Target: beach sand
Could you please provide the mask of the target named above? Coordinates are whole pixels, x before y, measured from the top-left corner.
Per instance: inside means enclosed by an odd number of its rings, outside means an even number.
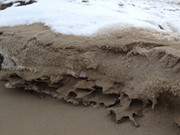
[[[106,135],[117,135],[121,134],[126,135],[152,135],[156,134],[161,135],[176,135],[180,134],[179,124],[180,125],[179,117],[180,107],[180,67],[179,63],[180,59],[180,40],[177,35],[166,33],[161,33],[144,29],[130,28],[115,31],[108,30],[104,30],[91,37],[74,36],[55,33],[42,24],[27,25],[12,27],[4,27],[0,28],[0,65],[1,69],[0,76],[2,81],[4,81],[6,89],[1,84],[0,105],[1,109],[0,118],[0,132],[2,135],[21,134],[31,135],[68,134]]]
[[[126,135],[180,135],[180,129],[178,129],[174,123],[170,122],[173,116],[173,113],[168,111],[164,108],[156,111],[148,111],[143,119],[139,119],[142,125],[138,128],[134,127],[131,123],[127,122],[121,124],[117,124],[108,116],[107,118],[107,112],[102,108],[97,108],[77,106],[72,105],[66,103],[62,101],[58,101],[48,97],[41,98],[37,95],[24,91],[20,89],[7,89],[3,87],[3,83],[1,83],[0,88],[0,106],[1,110],[0,117],[0,134],[5,135],[20,135],[24,134],[29,135],[82,135],[86,134],[87,135],[121,135],[119,134]]]

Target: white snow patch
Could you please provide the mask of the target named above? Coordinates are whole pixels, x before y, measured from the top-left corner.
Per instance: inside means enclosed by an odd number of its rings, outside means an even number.
[[[130,26],[154,29],[158,31],[175,32],[180,33],[180,1],[176,0],[90,0],[86,3],[81,0],[38,0],[38,2],[30,5],[18,7],[14,6],[5,10],[0,11],[0,26],[13,26],[23,24],[31,24],[37,22],[41,22],[51,27],[54,31],[66,34],[83,35],[90,35],[96,32],[100,29],[111,26],[116,25],[120,27],[128,27]],[[0,0],[0,2],[6,2],[11,0]]]

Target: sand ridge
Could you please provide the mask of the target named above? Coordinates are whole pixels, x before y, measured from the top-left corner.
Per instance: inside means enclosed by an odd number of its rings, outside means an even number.
[[[86,37],[58,34],[53,32],[47,27],[41,24],[34,24],[32,25],[28,25],[12,27],[6,27],[0,28],[1,79],[7,82],[5,86],[9,88],[23,88],[27,90],[32,90],[40,93],[44,93],[58,99],[62,99],[75,105],[96,106],[104,106],[110,113],[114,117],[116,122],[120,122],[127,118],[138,128],[139,124],[135,119],[136,116],[142,116],[144,108],[150,108],[155,109],[159,100],[170,95],[168,98],[178,99],[180,95],[179,71],[180,67],[179,63],[180,57],[180,53],[179,48],[180,40],[176,35],[165,33],[160,33],[143,29],[131,28],[125,29],[120,31],[98,34],[96,36]],[[179,107],[178,101],[172,101]],[[178,118],[174,121],[179,124]]]

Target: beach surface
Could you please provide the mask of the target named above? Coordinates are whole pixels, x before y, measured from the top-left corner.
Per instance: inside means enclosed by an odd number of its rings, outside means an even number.
[[[4,135],[12,135],[21,134],[34,135],[65,134],[110,135],[108,134],[116,135],[120,134],[127,135],[140,135],[152,135],[156,134],[161,135],[178,135],[180,131],[179,127],[180,123],[179,118],[180,107],[179,66],[179,46],[180,40],[176,34],[162,33],[148,30],[133,28],[124,29],[116,31],[104,30],[91,37],[76,36],[59,34],[52,31],[46,26],[40,23],[31,25],[24,25],[13,27],[0,27],[0,52],[1,72],[0,76],[2,81],[0,92],[0,105],[1,109],[0,118],[0,133]]]
[[[82,135],[179,135],[180,133],[180,21],[180,0],[71,0],[54,0],[53,2],[48,0],[0,0],[0,106],[1,110],[0,115],[0,134],[5,135]]]
[[[0,106],[1,110],[0,117],[0,134],[7,135],[17,135],[21,134],[32,135],[60,135],[58,134],[67,135],[85,135],[117,135],[121,134],[126,135],[152,135],[156,134],[161,135],[179,135],[180,131],[174,123],[170,122],[174,115],[174,113],[168,111],[168,109],[161,109],[154,112],[148,111],[143,119],[138,119],[143,124],[138,128],[134,127],[131,123],[127,122],[121,124],[117,124],[108,117],[106,111],[102,108],[83,107],[79,106],[74,106],[70,104],[65,103],[62,101],[58,101],[48,97],[40,97],[40,95],[35,95],[31,93],[24,91],[20,89],[7,89],[3,87],[3,82],[0,83]]]

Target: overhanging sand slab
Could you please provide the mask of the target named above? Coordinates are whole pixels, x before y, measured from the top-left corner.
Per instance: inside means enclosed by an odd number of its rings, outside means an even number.
[[[1,78],[7,82],[5,87],[12,88],[22,88],[50,95],[55,98],[64,100],[71,103],[76,104],[97,106],[101,105],[110,111],[111,114],[115,115],[115,119],[118,123],[125,118],[129,118],[133,122],[136,127],[140,125],[135,121],[134,116],[141,116],[145,109],[150,106],[154,109],[160,99],[161,99],[166,103],[167,99],[170,99],[170,102],[178,108],[179,104],[180,88],[180,50],[179,52],[180,39],[175,35],[165,33],[161,33],[140,29],[131,28],[127,29],[110,32],[104,32],[93,37],[70,36],[54,33],[47,27],[40,24],[35,24],[28,26],[6,27],[0,29]],[[178,119],[174,121],[179,124]]]

